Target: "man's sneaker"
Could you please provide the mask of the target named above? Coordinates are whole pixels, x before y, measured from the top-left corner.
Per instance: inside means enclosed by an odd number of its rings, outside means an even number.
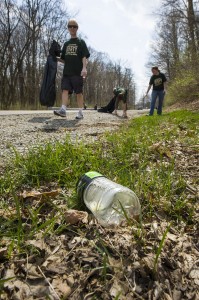
[[[114,110],[112,113],[114,115],[118,116],[117,111]]]
[[[83,114],[79,112],[78,113],[75,119],[83,119]]]
[[[54,110],[54,114],[61,117],[66,117],[66,111],[62,108],[58,109],[60,110]]]
[[[122,118],[127,119],[128,117],[125,113],[124,115],[123,113]]]

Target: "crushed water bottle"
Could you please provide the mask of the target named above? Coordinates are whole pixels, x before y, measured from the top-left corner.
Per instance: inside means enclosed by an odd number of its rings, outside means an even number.
[[[108,179],[98,172],[91,171],[84,174],[79,180],[77,184],[77,193],[79,198],[84,201],[86,206],[93,214],[98,221],[102,226],[119,225],[126,219],[138,218],[141,212],[141,208],[140,203],[138,198],[134,192],[128,188],[114,182]]]

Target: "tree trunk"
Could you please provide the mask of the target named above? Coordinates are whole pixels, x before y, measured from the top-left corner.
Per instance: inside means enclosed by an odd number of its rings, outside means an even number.
[[[196,56],[197,52],[196,48],[195,31],[195,25],[196,25],[195,21],[195,17],[193,5],[193,0],[187,0],[188,2],[188,6],[187,13],[188,21],[189,37],[190,39],[189,44],[189,48],[191,53],[193,65],[194,64],[196,63]]]

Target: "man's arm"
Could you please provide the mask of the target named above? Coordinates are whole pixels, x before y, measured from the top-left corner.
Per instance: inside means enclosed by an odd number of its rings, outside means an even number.
[[[86,77],[87,73],[87,62],[88,64],[86,57],[83,57],[82,59],[83,67],[81,73],[81,75],[84,79]]]
[[[166,81],[163,83],[164,87],[164,91],[166,94],[167,86],[167,81]]]
[[[150,90],[152,86],[152,85],[149,84],[146,94],[147,96],[148,94],[148,93]]]

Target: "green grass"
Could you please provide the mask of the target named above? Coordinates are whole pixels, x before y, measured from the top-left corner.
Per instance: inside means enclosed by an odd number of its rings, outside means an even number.
[[[68,137],[64,143],[49,144],[30,150],[25,157],[16,152],[15,159],[7,165],[4,173],[0,177],[0,210],[5,213],[0,215],[1,237],[8,237],[13,242],[17,241],[18,246],[22,245],[25,239],[30,238],[36,233],[41,232],[45,235],[59,232],[67,226],[62,217],[62,212],[53,200],[42,203],[38,202],[36,206],[24,203],[18,194],[24,190],[40,189],[53,186],[61,187],[64,192],[59,196],[67,207],[81,207],[76,194],[76,184],[80,176],[91,170],[97,171],[114,181],[128,187],[134,191],[140,200],[142,208],[142,221],[152,221],[157,212],[163,213],[166,221],[176,223],[183,221],[191,225],[194,221],[194,205],[197,200],[192,197],[188,202],[186,178],[180,169],[180,164],[175,153],[176,145],[182,145],[186,149],[190,147],[196,151],[195,145],[199,145],[198,134],[198,125],[199,117],[197,113],[185,111],[177,111],[160,116],[148,117],[144,116],[130,121],[129,125],[125,125],[116,133],[107,134],[97,142],[88,146],[81,143],[71,144]],[[193,185],[198,183],[193,179]],[[24,218],[24,209],[27,213]]]

